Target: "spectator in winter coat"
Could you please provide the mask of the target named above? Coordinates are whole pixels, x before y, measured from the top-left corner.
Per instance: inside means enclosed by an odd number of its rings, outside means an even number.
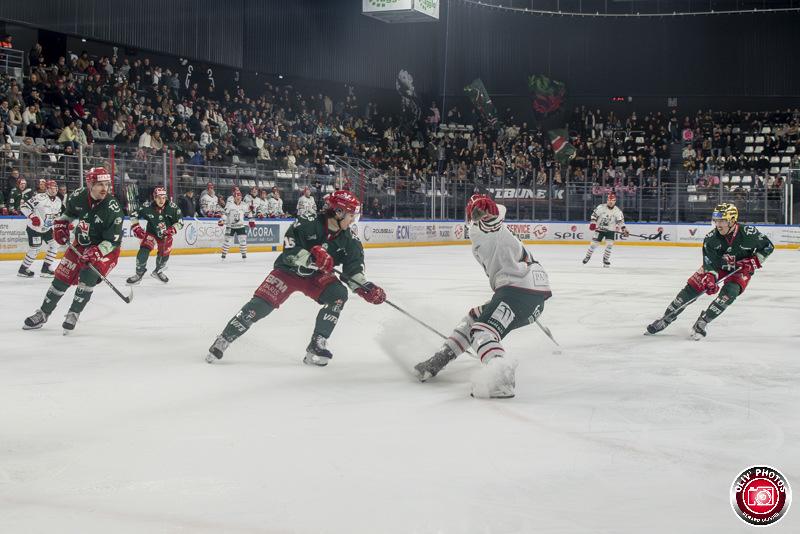
[[[190,189],[178,200],[178,205],[180,210],[184,217],[195,217],[196,211],[194,196],[194,191]]]
[[[380,201],[377,197],[374,197],[371,204],[367,209],[365,214],[368,218],[373,219],[385,219],[386,217],[385,210]]]

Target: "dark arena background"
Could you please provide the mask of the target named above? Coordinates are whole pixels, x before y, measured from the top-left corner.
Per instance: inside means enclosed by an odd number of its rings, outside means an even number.
[[[3,0],[0,8],[0,533],[230,532],[235,533],[745,533],[756,523],[776,532],[800,532],[799,511],[791,512],[791,484],[800,484],[800,443],[798,342],[800,243],[800,0]],[[760,487],[742,477],[753,465],[769,474]]]

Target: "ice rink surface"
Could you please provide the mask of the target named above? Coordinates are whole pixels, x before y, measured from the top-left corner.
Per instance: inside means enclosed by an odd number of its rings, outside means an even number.
[[[174,256],[166,287],[147,275],[128,306],[101,283],[72,335],[63,338],[60,324],[72,298],[71,290],[41,331],[21,331],[22,320],[39,306],[50,280],[16,278],[17,262],[0,262],[2,354],[0,358],[0,531],[4,533],[206,533],[752,533],[732,512],[728,493],[735,477],[749,465],[764,464],[778,468],[800,492],[800,252],[778,249],[736,303],[709,327],[709,337],[699,343],[687,339],[688,329],[711,298],[704,296],[658,337],[643,337],[644,327],[661,313],[700,262],[699,248],[616,247],[610,269],[602,269],[600,249],[587,267],[581,265],[584,246],[528,246],[550,274],[554,293],[541,317],[564,347],[561,355],[535,325],[510,333],[504,345],[518,362],[516,399],[481,401],[469,398],[469,377],[477,362],[463,355],[430,383],[418,384],[407,369],[434,353],[441,340],[386,305],[374,307],[352,294],[329,345],[336,356],[326,369],[301,364],[319,306],[298,294],[233,344],[218,365],[204,363],[207,347],[271,269],[276,253],[251,254],[245,264],[234,254],[225,265],[215,256]],[[469,308],[490,298],[487,280],[466,246],[367,250],[367,275],[385,288],[390,299],[447,333]],[[800,496],[786,517],[764,532],[800,533]],[[123,258],[110,277],[121,286],[134,269],[134,258]]]

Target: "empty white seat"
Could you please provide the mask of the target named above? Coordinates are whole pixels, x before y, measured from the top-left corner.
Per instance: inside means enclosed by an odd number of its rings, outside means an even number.
[[[754,151],[754,147],[752,146],[747,146],[745,149],[744,153],[753,153]]]
[[[733,127],[731,131],[732,131],[733,134],[739,134],[741,131],[742,130],[738,127]]]
[[[748,184],[752,183],[752,176],[745,176],[741,179],[741,183],[744,184]]]
[[[775,175],[779,173],[780,172],[780,168],[778,167],[771,167],[769,171],[769,172],[771,175]]]
[[[635,138],[635,142],[638,144],[644,144],[644,137],[640,136]]]
[[[760,135],[755,138],[755,144],[763,144],[765,141],[765,137],[761,135]]]
[[[741,185],[741,189],[745,191],[749,191],[751,190],[751,186],[747,185],[743,185],[742,187]]]
[[[786,166],[782,167],[781,166],[780,173],[783,174],[788,174],[790,171],[790,167]]]
[[[780,157],[776,156],[772,156],[770,159],[770,163],[780,163]]]
[[[754,142],[754,137],[752,136],[746,136],[745,139],[745,143],[748,144],[753,144]]]
[[[626,156],[621,156],[618,158],[618,162],[621,163],[626,163],[627,161],[627,160]]]
[[[765,126],[761,129],[761,133],[763,134],[767,134],[771,133],[771,129],[769,126]]]
[[[787,164],[791,163],[791,158],[788,156],[783,156],[780,161],[781,164]]]
[[[796,152],[796,148],[793,146],[791,146],[787,148],[786,151],[787,154],[793,154]]]
[[[721,178],[721,182],[724,184],[726,184],[730,183],[731,179],[731,177],[727,175],[723,175]],[[737,175],[735,178],[739,178]]]
[[[762,146],[756,146],[754,150],[755,153],[758,154],[762,153],[764,151],[764,147]]]
[[[739,184],[742,180],[740,176],[732,176],[730,182],[732,184]]]

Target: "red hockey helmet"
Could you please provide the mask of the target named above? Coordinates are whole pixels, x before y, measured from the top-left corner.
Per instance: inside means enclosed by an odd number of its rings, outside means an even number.
[[[165,188],[160,186],[154,189],[153,193],[153,197],[163,196],[165,197],[167,196],[167,192]]]
[[[615,193],[614,192],[610,192],[607,197],[607,202],[614,201],[618,200],[617,199],[617,197]]]
[[[489,195],[483,194],[473,194],[468,201],[465,208],[466,220],[469,221],[473,220],[473,212],[477,203],[482,200],[488,200],[492,203],[494,203],[493,199]]]
[[[360,214],[361,203],[358,199],[352,192],[344,190],[336,190],[326,197],[326,201],[327,209],[334,213],[341,210],[343,213],[352,213],[357,221]]]
[[[58,185],[56,181],[51,179],[46,181],[46,187],[47,189],[52,188],[58,188]]]
[[[92,185],[97,182],[105,182],[110,184],[111,180],[111,176],[105,168],[101,167],[93,167],[86,172],[85,178],[85,182],[87,187],[91,188]]]

